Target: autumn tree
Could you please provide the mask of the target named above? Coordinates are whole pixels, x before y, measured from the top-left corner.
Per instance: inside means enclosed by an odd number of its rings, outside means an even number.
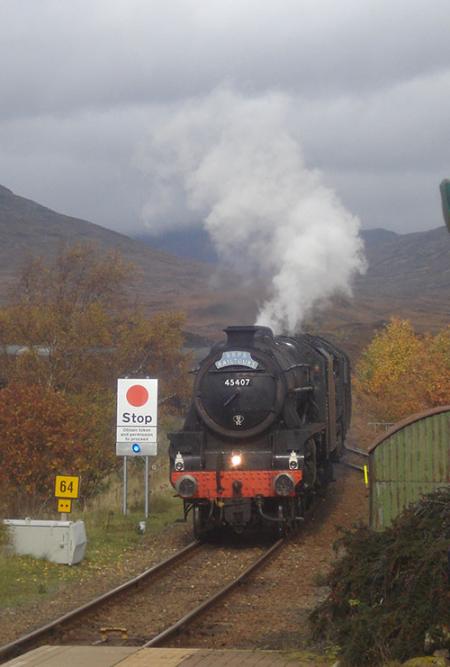
[[[49,265],[32,258],[19,274],[11,305],[0,309],[0,357],[2,381],[0,385],[0,422],[1,482],[8,487],[10,496],[24,488],[30,496],[40,500],[48,493],[55,471],[62,472],[64,460],[70,468],[83,474],[84,493],[94,493],[100,488],[99,481],[113,465],[116,378],[126,375],[138,377],[159,377],[162,398],[175,395],[180,399],[187,395],[186,372],[187,359],[182,350],[184,317],[178,313],[161,313],[149,318],[137,309],[126,306],[127,276],[132,273],[118,253],[104,253],[91,246],[66,247]]]
[[[114,322],[123,299],[127,266],[118,253],[102,253],[92,245],[78,245],[62,250],[52,263],[45,265],[41,260],[31,258],[22,269],[12,295],[12,305],[0,312],[0,342],[21,345],[24,351],[18,359],[6,358],[6,372],[10,380],[23,380],[60,387],[70,391],[78,389],[93,380],[100,383],[105,383],[105,360],[113,345]]]
[[[377,334],[363,353],[356,369],[355,389],[367,412],[375,420],[393,422],[413,413],[429,408],[445,404],[450,401],[450,327],[436,334],[417,335],[409,321],[393,318],[385,328]]]
[[[86,497],[93,495],[99,490],[106,474],[111,471],[116,462],[112,444],[114,436],[113,421],[113,404],[109,402],[88,402],[78,396],[74,397],[50,387],[43,388],[37,385],[12,384],[0,391],[0,430],[1,436],[0,459],[0,488],[9,495],[8,502],[3,498],[5,504],[11,512],[32,512],[43,508],[53,501],[53,491],[54,479],[57,474],[79,474],[82,479],[81,492]]]
[[[179,378],[185,372],[185,360],[181,350],[183,341],[182,330],[184,319],[180,313],[162,313],[148,319],[139,309],[127,307],[126,293],[128,277],[132,272],[129,267],[117,253],[103,253],[91,245],[79,245],[61,251],[52,264],[46,265],[39,260],[30,260],[20,273],[14,293],[14,304],[0,310],[0,345],[3,349],[3,374],[8,381],[34,383],[74,392],[100,387],[114,390],[116,377],[126,374],[161,376],[164,392],[175,393],[183,388]],[[22,354],[13,356],[5,353],[10,344],[22,345]]]

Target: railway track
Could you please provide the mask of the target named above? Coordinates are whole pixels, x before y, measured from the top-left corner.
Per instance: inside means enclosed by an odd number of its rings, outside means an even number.
[[[367,452],[357,447],[345,445],[345,451],[344,458],[340,459],[340,463],[348,467],[359,471],[364,473],[364,465],[361,465],[361,459],[365,462],[367,462],[369,456]],[[349,460],[349,458],[355,458],[355,456],[360,458],[357,458],[358,463],[355,463],[354,460]]]
[[[267,547],[232,548],[194,542],[170,557],[130,580],[74,610],[0,648],[0,663],[45,643],[54,644],[92,644],[111,643],[144,647],[159,646],[182,630],[185,626],[226,595],[265,563],[283,544],[285,540],[281,539]],[[180,617],[180,609],[185,612]]]
[[[224,597],[232,590],[263,565],[275,552],[279,550],[285,540],[282,538],[278,540],[269,548],[254,562],[245,569],[242,573],[184,616],[169,627],[145,643],[142,647],[149,647],[161,645],[165,641],[171,638],[180,631],[183,627],[196,618],[207,609]]]
[[[110,600],[152,578],[158,576],[181,560],[188,558],[202,546],[200,542],[194,541],[168,558],[142,572],[142,573],[105,593],[93,599],[89,602],[22,636],[12,642],[0,647],[0,663],[29,649],[32,644],[39,642],[52,635],[65,624],[83,615]]]

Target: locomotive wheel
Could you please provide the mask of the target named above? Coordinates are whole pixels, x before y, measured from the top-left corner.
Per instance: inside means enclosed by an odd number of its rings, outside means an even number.
[[[283,506],[281,503],[278,505],[277,518],[279,519],[283,519],[283,521],[278,521],[275,528],[276,536],[279,538],[285,537],[287,530],[287,524],[284,518],[284,511]]]
[[[318,456],[317,449],[317,445],[313,438],[312,438],[305,442],[304,476],[304,483],[307,488],[314,488],[317,480]]]
[[[275,525],[276,525],[276,527],[275,531],[277,535],[277,537],[284,537],[285,527],[284,522],[278,521]],[[283,516],[283,505],[280,503],[278,506],[277,518],[282,520]]]
[[[295,523],[295,527],[298,528],[300,524],[304,519],[305,515],[305,499],[303,494],[296,498],[295,517],[294,519]]]
[[[204,507],[200,505],[194,505],[192,512],[193,514],[193,532],[195,539],[200,540],[204,539],[206,535],[207,531],[207,522],[208,508]]]
[[[289,521],[288,526],[289,532],[294,533],[298,527],[298,523],[296,519],[297,513],[298,498],[289,498]]]
[[[296,531],[297,525],[296,517],[297,515],[297,506],[298,502],[297,498],[288,498],[285,503],[279,503],[277,507],[277,518],[281,520],[276,522],[273,527],[274,534],[277,539],[284,537]]]
[[[337,445],[335,450],[331,453],[331,457],[334,462],[338,462],[342,456],[344,452],[345,448],[344,438],[342,432],[342,427],[338,425],[338,429],[337,433],[336,442]]]
[[[328,460],[324,462],[322,466],[318,469],[318,473],[316,487],[316,493],[323,497],[324,497],[326,493],[326,489],[329,483],[334,481],[334,473],[332,460],[328,458]]]

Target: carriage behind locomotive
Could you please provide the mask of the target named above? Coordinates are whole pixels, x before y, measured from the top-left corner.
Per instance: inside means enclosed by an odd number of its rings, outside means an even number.
[[[182,430],[170,435],[170,476],[172,484],[184,502],[185,512],[193,511],[195,532],[198,536],[213,527],[228,525],[238,532],[251,525],[271,525],[282,531],[301,520],[313,497],[332,478],[332,461],[340,458],[351,415],[351,393],[349,360],[345,354],[323,338],[306,334],[293,337],[274,336],[270,328],[254,326],[233,326],[225,329],[226,341],[215,345],[196,371],[192,402]]]

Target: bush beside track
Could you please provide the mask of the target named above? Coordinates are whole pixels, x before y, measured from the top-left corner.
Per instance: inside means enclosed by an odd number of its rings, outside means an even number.
[[[349,665],[373,665],[382,664],[389,660],[405,660],[416,655],[423,655],[425,639],[430,645],[430,650],[440,647],[449,641],[445,627],[450,618],[450,594],[448,576],[448,550],[450,546],[450,486],[426,496],[399,516],[390,528],[382,532],[376,532],[361,524],[351,531],[343,531],[343,535],[335,544],[336,553],[340,556],[327,578],[327,583],[331,589],[329,595],[310,616],[315,638],[325,638],[340,645],[343,663]]]

